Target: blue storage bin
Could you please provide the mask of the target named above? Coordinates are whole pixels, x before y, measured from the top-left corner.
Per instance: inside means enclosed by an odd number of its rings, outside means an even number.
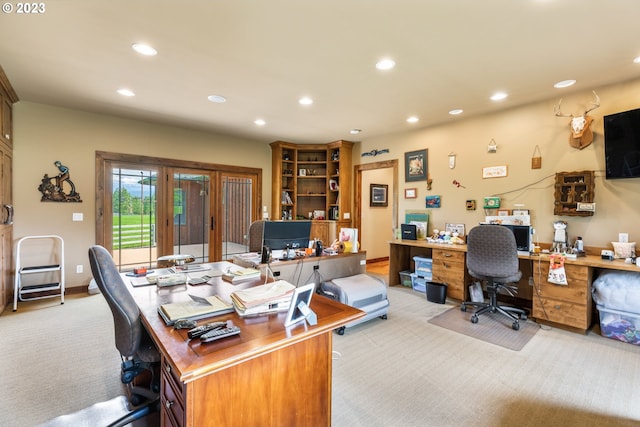
[[[430,280],[432,279],[432,259],[416,256],[414,257],[415,267],[415,273],[418,277]]]
[[[426,287],[427,279],[419,277],[416,273],[411,273],[412,288],[416,291],[423,293],[427,292],[426,291]]]

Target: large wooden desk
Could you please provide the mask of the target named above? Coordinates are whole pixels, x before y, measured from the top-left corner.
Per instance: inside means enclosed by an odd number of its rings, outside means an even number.
[[[568,285],[555,285],[547,281],[549,269],[549,254],[539,255],[519,255],[522,278],[518,284],[519,296],[530,302],[528,307],[531,311],[531,316],[540,322],[563,327],[585,333],[591,326],[594,309],[592,301],[591,286],[593,279],[599,270],[606,269],[634,271],[640,271],[634,264],[627,264],[622,260],[607,261],[595,255],[565,260],[565,269]],[[389,286],[400,284],[399,272],[414,269],[413,256],[429,257],[433,259],[433,281],[447,284],[448,297],[458,300],[468,300],[468,286],[472,279],[466,270],[466,245],[455,245],[406,240],[395,240],[390,242]]]
[[[254,253],[236,255],[232,258],[233,263],[245,267],[251,267],[259,269],[264,275],[268,266],[271,269],[272,273],[277,276],[276,279],[282,279],[296,285],[301,285],[307,282],[317,272],[323,281],[327,281],[335,278],[346,277],[362,273],[366,273],[366,251],[361,251],[356,253],[345,253],[334,255],[324,255],[319,257],[313,256],[284,261],[276,260],[271,261],[268,265],[264,263],[260,263],[260,256]]]
[[[188,293],[206,296],[218,293],[224,300],[236,289],[262,283],[258,281],[233,285],[215,277],[212,285],[186,286],[159,289],[154,286],[132,287],[129,278],[123,277],[141,311],[143,323],[162,354],[161,391],[161,418],[163,426],[226,426],[330,426],[331,420],[332,330],[364,315],[361,311],[318,295],[313,296],[311,307],[317,314],[319,324],[311,326],[301,323],[285,329],[284,322],[285,313],[243,318],[234,313],[204,320],[198,323],[230,319],[242,329],[241,335],[206,344],[187,339],[186,330],[177,330],[167,327],[156,311],[160,304],[189,300]],[[226,263],[214,263],[214,268],[223,269]]]

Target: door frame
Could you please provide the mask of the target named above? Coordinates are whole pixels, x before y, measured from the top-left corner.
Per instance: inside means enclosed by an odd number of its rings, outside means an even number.
[[[384,161],[354,165],[354,176],[355,180],[354,191],[354,228],[361,230],[362,216],[362,195],[365,190],[362,187],[362,172],[379,169],[392,168],[393,182],[392,193],[390,199],[392,206],[392,226],[394,230],[398,228],[398,196],[399,192],[398,185],[398,159]]]

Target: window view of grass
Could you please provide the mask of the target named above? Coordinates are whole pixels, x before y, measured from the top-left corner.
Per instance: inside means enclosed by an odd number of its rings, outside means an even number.
[[[156,242],[155,225],[155,215],[153,211],[155,204],[155,197],[150,196],[138,197],[131,195],[125,187],[114,191],[113,198],[113,249],[147,248],[155,246]]]

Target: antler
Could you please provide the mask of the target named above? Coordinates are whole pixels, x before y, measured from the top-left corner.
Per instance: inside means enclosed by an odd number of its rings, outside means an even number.
[[[600,99],[598,95],[597,95],[595,91],[592,91],[595,97],[595,102],[593,102],[591,108],[587,109],[584,114],[585,115],[589,112],[599,107],[600,105]]]
[[[559,117],[572,117],[573,119],[574,115],[572,114],[568,115],[561,112],[561,104],[562,100],[561,98],[556,107],[555,105],[554,109],[555,115]]]

